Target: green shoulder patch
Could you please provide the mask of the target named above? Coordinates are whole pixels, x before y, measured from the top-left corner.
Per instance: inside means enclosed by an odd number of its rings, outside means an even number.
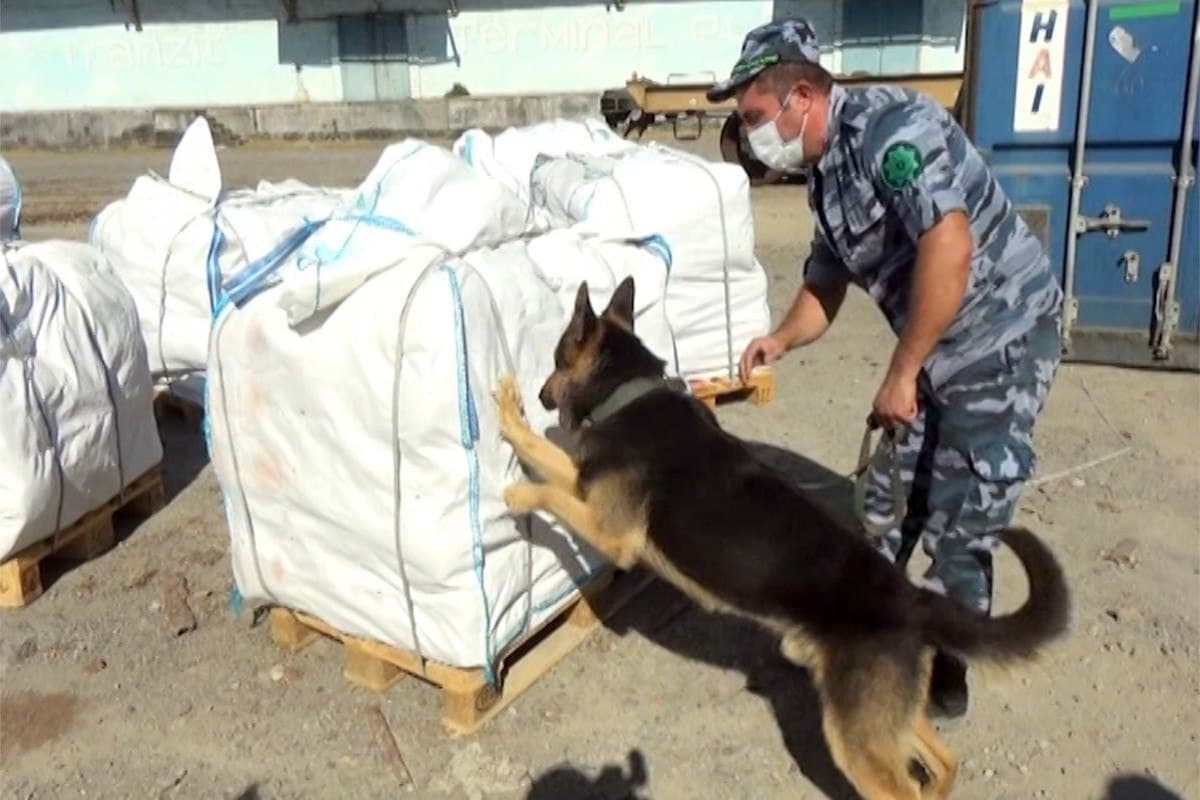
[[[922,170],[922,157],[915,145],[906,141],[901,141],[893,144],[885,151],[881,165],[881,172],[883,180],[886,186],[895,191],[901,190],[913,182]]]

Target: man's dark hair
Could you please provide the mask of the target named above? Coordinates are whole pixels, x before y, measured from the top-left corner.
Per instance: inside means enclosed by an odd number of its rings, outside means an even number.
[[[775,64],[763,71],[755,80],[781,99],[798,81],[808,82],[820,94],[828,95],[834,83],[833,77],[823,66],[810,62],[792,61]]]

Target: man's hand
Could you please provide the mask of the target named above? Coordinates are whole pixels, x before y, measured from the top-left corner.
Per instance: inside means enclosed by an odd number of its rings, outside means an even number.
[[[898,428],[912,424],[917,417],[918,409],[916,374],[910,374],[889,370],[876,395],[872,408],[875,421],[888,431],[894,431]]]
[[[790,349],[805,346],[817,340],[828,329],[844,298],[846,290],[846,284],[824,287],[805,283],[798,292],[785,318],[773,333],[753,339],[746,348],[741,359],[739,373],[743,383],[747,382],[754,367],[771,364],[779,359]]]
[[[739,372],[742,383],[747,382],[754,367],[761,365],[769,365],[778,360],[787,350],[786,344],[774,335],[768,335],[755,338],[749,344],[742,355]]]

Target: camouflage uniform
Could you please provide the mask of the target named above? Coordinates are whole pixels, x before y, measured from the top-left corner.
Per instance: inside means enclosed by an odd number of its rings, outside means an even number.
[[[967,289],[960,309],[928,359],[918,382],[920,416],[895,442],[908,497],[908,514],[885,533],[878,544],[886,556],[904,564],[919,537],[933,562],[926,577],[931,586],[972,607],[990,611],[992,533],[1010,522],[1019,494],[1036,461],[1031,432],[1058,366],[1062,294],[1044,249],[1018,215],[981,156],[951,116],[931,98],[897,87],[844,88],[834,85],[830,99],[827,149],[809,172],[809,201],[816,229],[803,277],[808,284],[830,286],[855,283],[873,298],[897,335],[905,325],[918,238],[950,211],[965,211],[975,243]],[[766,25],[748,34],[739,63],[775,63],[779,58],[816,60],[816,37],[805,22],[793,20]],[[893,515],[886,447],[880,447],[871,470],[866,501],[868,520],[884,523]],[[751,67],[735,73],[709,95],[720,98],[762,70]]]

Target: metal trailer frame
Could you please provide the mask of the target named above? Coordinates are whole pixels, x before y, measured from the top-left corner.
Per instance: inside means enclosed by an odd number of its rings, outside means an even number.
[[[719,136],[721,156],[726,162],[741,164],[749,176],[751,185],[777,183],[790,177],[766,167],[752,155],[736,111],[736,101],[732,98],[719,103],[708,101],[706,92],[713,82],[675,82],[672,74],[664,84],[635,75],[621,89],[608,91],[601,98],[601,111],[609,125],[626,136],[636,129],[640,137],[659,118],[670,120],[675,139],[692,140],[701,137],[705,120],[711,116],[725,116]],[[903,86],[929,95],[957,115],[964,83],[964,72],[954,72],[881,75],[861,74],[834,76],[836,83],[848,87],[879,84]],[[681,134],[680,121],[695,120],[695,134]]]

